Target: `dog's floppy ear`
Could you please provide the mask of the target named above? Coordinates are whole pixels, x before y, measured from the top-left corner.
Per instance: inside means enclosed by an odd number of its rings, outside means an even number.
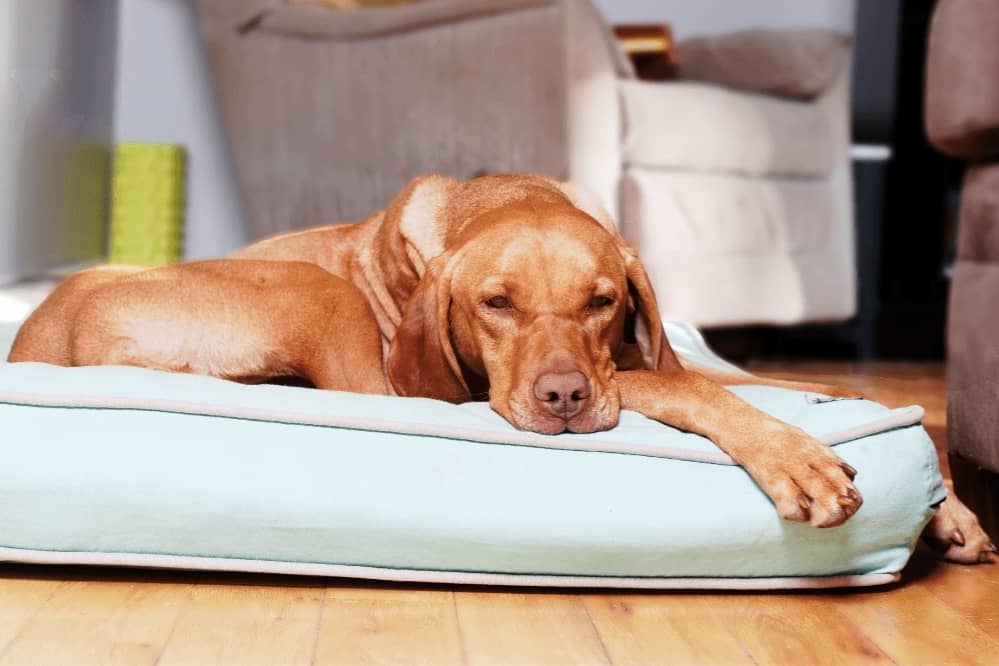
[[[458,181],[441,175],[429,174],[414,179],[394,198],[385,211],[386,219],[382,226],[387,230],[397,230],[399,236],[405,243],[404,251],[419,275],[423,273],[426,263],[443,252],[449,227],[444,211],[459,185]]]
[[[641,352],[642,362],[645,369],[669,371],[679,371],[682,367],[666,337],[656,299],[648,274],[634,249],[617,236],[617,244],[625,263],[629,293],[629,302],[633,304],[633,311],[629,312],[628,321],[632,322],[635,341]]]
[[[450,340],[448,313],[451,302],[450,271],[452,252],[434,258],[429,262],[419,283],[403,307],[402,318],[391,343],[386,365],[389,379],[397,394],[402,396],[427,397],[458,403],[467,401],[470,395]]]

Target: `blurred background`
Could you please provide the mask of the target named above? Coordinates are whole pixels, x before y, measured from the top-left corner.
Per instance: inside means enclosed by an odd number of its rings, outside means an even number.
[[[0,27],[6,34],[5,140],[11,148],[0,169],[6,211],[0,220],[0,281],[10,283],[107,256],[111,216],[118,213],[120,239],[164,245],[163,234],[179,234],[165,249],[187,259],[220,256],[254,238],[288,229],[361,217],[383,206],[408,178],[432,170],[460,177],[510,170],[537,171],[586,183],[600,194],[650,268],[667,317],[692,320],[728,355],[942,358],[948,282],[954,252],[961,165],[935,152],[925,137],[922,106],[931,0],[755,0],[750,2],[659,0],[422,0],[272,0],[91,0],[6,3]],[[123,168],[113,190],[114,146],[126,142],[176,147],[182,153],[145,166],[146,177]]]

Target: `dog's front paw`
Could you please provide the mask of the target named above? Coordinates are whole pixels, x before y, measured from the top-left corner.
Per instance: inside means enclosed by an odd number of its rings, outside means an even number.
[[[943,559],[951,562],[967,564],[992,562],[996,547],[980,524],[976,515],[951,491],[923,532],[923,539],[942,554]]]
[[[763,455],[758,456],[751,462],[744,461],[743,465],[766,494],[773,500],[780,516],[787,520],[809,522],[816,527],[833,527],[843,523],[858,511],[863,502],[862,496],[853,483],[857,472],[828,448],[798,428],[787,426],[774,436]]]

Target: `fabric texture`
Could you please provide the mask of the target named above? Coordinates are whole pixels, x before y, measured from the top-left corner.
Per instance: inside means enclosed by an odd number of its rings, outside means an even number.
[[[714,85],[687,82],[663,83],[634,81],[621,83],[625,120],[623,154],[626,165],[652,168],[685,169],[738,174],[817,177],[829,174],[843,147],[822,106],[734,90]]]
[[[465,179],[481,172],[527,171],[566,176],[566,89],[561,40],[551,38],[560,33],[563,18],[557,4],[494,14],[485,19],[449,22],[392,36],[351,41],[302,39],[257,29],[241,35],[234,31],[246,14],[231,3],[204,0],[194,3],[214,74],[223,120],[244,203],[250,239],[318,224],[361,218],[380,210],[414,177],[434,171]]]
[[[678,73],[681,78],[800,99],[814,98],[828,88],[842,73],[848,63],[850,38],[844,34],[829,30],[816,28],[796,28],[792,29],[750,29],[715,36],[693,37],[682,40],[678,45]]]
[[[619,427],[605,433],[555,436],[559,448],[504,444],[469,431],[514,437],[518,433],[482,402],[457,406],[433,400],[363,395],[276,386],[246,386],[211,378],[118,367],[65,368],[22,362],[0,365],[0,415],[6,435],[0,443],[0,507],[0,558],[21,561],[75,561],[217,568],[345,575],[431,581],[484,582],[473,574],[496,574],[499,584],[622,585],[637,577],[636,587],[697,586],[726,586],[698,579],[721,577],[743,585],[782,587],[809,584],[800,578],[878,575],[877,582],[890,582],[909,558],[917,537],[944,493],[931,440],[911,417],[864,400],[815,401],[806,394],[766,387],[735,387],[737,393],[759,407],[819,435],[888,420],[882,432],[858,431],[835,450],[861,472],[856,482],[866,498],[863,509],[842,527],[823,530],[778,519],[772,504],[738,466],[623,452],[636,443],[706,454],[718,451],[709,441],[624,411]],[[667,333],[684,353],[709,364],[721,363],[688,327],[670,324]],[[565,449],[599,439],[619,443],[622,452]],[[251,416],[291,411],[325,424]],[[358,427],[358,417],[394,422],[395,426]],[[465,428],[460,435],[427,434],[427,427]],[[200,405],[198,414],[170,408],[167,403]]]
[[[420,0],[419,2],[401,3],[390,6],[374,6],[343,10],[318,4],[274,2],[255,13],[242,24],[256,29],[315,39],[354,39],[389,35],[516,10],[553,4],[555,0]]]
[[[948,445],[951,451],[995,474],[999,473],[999,368],[999,337],[995,333],[995,323],[999,314],[999,85],[999,5],[988,0],[940,0],[935,7],[929,35],[926,69],[925,112],[928,137],[942,152],[971,161],[965,172],[958,230],[958,255],[952,275],[948,314]],[[963,493],[971,508],[985,517],[994,516],[992,495],[969,478],[954,477],[959,491]]]
[[[960,231],[958,239],[958,261],[999,263],[999,161],[976,165],[969,165],[965,173],[962,189],[960,219]]]
[[[952,276],[952,286],[948,317],[948,448],[986,469],[999,473],[999,345],[999,338],[996,334],[996,323],[999,318],[999,262],[958,261]]]
[[[996,322],[999,317],[999,162],[968,166],[963,185],[959,229],[958,257],[952,278],[948,317],[948,447],[967,459],[994,472],[999,472],[999,348],[999,337],[996,333]]]
[[[617,588],[644,589],[753,591],[785,589],[824,589],[884,585],[900,581],[900,573],[877,573],[830,576],[765,577],[737,578],[582,576],[563,576],[540,574],[507,574],[480,572],[440,571],[330,564],[138,553],[115,553],[18,549],[0,547],[0,561],[36,564],[66,564],[90,566],[149,567],[160,569],[192,569],[199,570],[366,579],[393,582],[415,582],[452,585],[499,585],[525,587]]]
[[[566,97],[567,178],[586,186],[598,194],[607,210],[615,213],[618,209],[618,189],[622,168],[622,113],[620,97],[617,86],[619,79],[635,78],[630,63],[594,6],[587,0],[563,0],[563,56],[567,80]],[[614,43],[613,49],[605,47],[608,42]]]
[[[664,316],[707,326],[798,323],[804,321],[843,321],[856,311],[856,269],[848,119],[849,79],[845,72],[818,98],[809,102],[776,99],[688,83],[622,82],[625,122],[624,147],[628,157],[620,188],[620,225],[626,239],[636,247],[649,272]],[[811,126],[823,128],[822,137],[805,137]],[[656,115],[667,119],[653,137]],[[818,152],[798,151],[796,143],[813,146]],[[824,148],[831,153],[828,162],[818,158]]]
[[[755,178],[714,173],[629,169],[623,178],[621,227],[623,235],[643,257],[662,311],[675,318],[694,317],[700,324],[723,326],[747,322],[779,324],[807,320],[839,320],[851,315],[855,307],[855,272],[850,202],[839,189],[850,187],[845,165],[832,174],[830,180]]]
[[[999,4],[991,0],[940,0],[936,5],[929,34],[926,69],[925,115],[928,135],[938,149],[952,156],[967,159],[999,158]]]

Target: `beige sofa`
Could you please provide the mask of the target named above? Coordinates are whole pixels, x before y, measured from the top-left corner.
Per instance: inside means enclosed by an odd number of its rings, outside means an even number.
[[[252,237],[330,221],[355,219],[380,208],[411,177],[431,170],[465,178],[480,172],[534,171],[581,182],[599,193],[647,264],[666,315],[707,326],[844,320],[855,311],[855,267],[848,151],[848,48],[840,37],[840,60],[820,57],[814,38],[828,43],[831,36],[790,33],[748,33],[721,40],[697,40],[681,45],[682,71],[695,80],[661,83],[638,81],[598,12],[587,0],[431,0],[389,9],[339,10],[256,0],[195,0],[199,22],[212,66]]]

